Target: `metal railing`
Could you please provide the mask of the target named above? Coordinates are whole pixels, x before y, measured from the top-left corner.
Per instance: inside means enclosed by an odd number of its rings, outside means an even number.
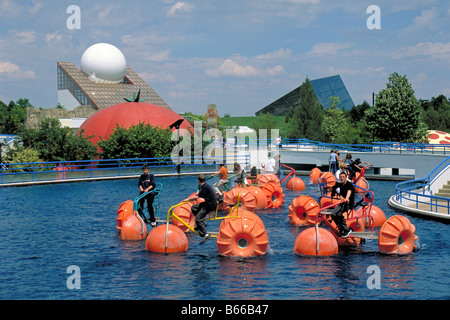
[[[448,157],[443,161],[426,177],[422,179],[413,180],[402,182],[396,185],[396,189],[395,200],[401,204],[413,204],[416,209],[429,209],[429,211],[437,213],[445,213],[450,215],[450,199],[433,195],[430,191],[431,182],[445,169],[450,166],[450,157]]]
[[[209,156],[206,160],[202,157],[181,157],[176,159],[181,161],[179,165],[173,162],[171,157],[159,158],[150,158],[91,160],[65,161],[18,163],[8,163],[0,164],[0,185],[32,182],[53,181],[75,179],[88,179],[110,177],[120,177],[141,174],[143,165],[147,165],[153,174],[174,174],[183,173],[208,172],[218,169],[218,165],[223,162],[229,166],[234,163],[227,163],[226,160],[236,161],[246,166],[249,165],[249,155],[236,155],[229,159],[226,157],[219,157]]]

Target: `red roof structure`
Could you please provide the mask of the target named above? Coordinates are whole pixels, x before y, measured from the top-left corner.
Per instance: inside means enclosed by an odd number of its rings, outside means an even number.
[[[184,118],[179,115],[175,112],[171,110],[161,106],[143,102],[125,102],[108,107],[97,112],[88,118],[80,127],[78,133],[84,128],[84,135],[89,136],[94,135],[89,140],[95,144],[102,139],[107,139],[116,127],[117,124],[122,127],[128,128],[132,125],[138,125],[140,122],[164,129],[168,128],[177,121]],[[187,129],[192,127],[186,119],[180,124],[180,129]]]

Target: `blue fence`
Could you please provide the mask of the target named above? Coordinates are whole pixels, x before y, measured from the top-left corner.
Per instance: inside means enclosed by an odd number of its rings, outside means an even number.
[[[225,157],[209,157],[206,159],[199,157],[180,158],[180,165],[175,164],[170,157],[165,158],[147,158],[125,159],[91,160],[56,162],[9,163],[5,164],[0,164],[0,185],[31,182],[54,181],[76,179],[86,179],[110,177],[120,177],[141,174],[143,165],[147,165],[153,174],[171,174],[184,173],[211,172],[218,169],[218,165],[224,160],[229,160]],[[237,155],[231,158],[240,164],[249,165],[249,155]],[[228,165],[234,163],[225,163]]]
[[[450,214],[450,199],[432,195],[430,191],[430,186],[432,181],[439,173],[450,165],[450,157],[448,157],[438,165],[426,178],[402,182],[396,185],[396,191],[395,200],[401,204],[409,203],[413,202],[415,205],[415,209],[425,209],[433,212]]]

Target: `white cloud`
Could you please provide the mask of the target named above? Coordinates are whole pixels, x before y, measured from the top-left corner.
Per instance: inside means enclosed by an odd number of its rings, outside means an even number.
[[[26,44],[30,43],[35,42],[36,38],[36,36],[35,31],[22,31],[20,32],[16,31],[12,31],[13,35],[17,41],[18,42],[22,44]]]
[[[273,52],[260,55],[259,55],[254,58],[264,60],[276,59],[280,59],[288,57],[291,55],[291,51],[290,49],[286,49],[282,48]]]
[[[0,81],[10,79],[34,79],[36,78],[35,73],[31,70],[24,70],[19,66],[15,64],[10,61],[0,61]]]
[[[329,42],[331,43],[319,43],[313,46],[312,50],[307,54],[314,56],[321,55],[334,55],[338,54],[338,52],[344,49],[347,49],[353,46],[351,43],[349,43]]]
[[[190,12],[194,7],[193,5],[185,2],[176,2],[175,4],[171,6],[167,13],[168,16],[173,16],[175,15],[177,11],[181,11]]]
[[[56,31],[53,33],[46,34],[46,42],[49,43],[47,44],[54,43],[58,42],[62,40],[62,35],[57,31]]]
[[[272,67],[263,69],[257,68],[251,65],[241,65],[237,63],[231,59],[225,59],[221,65],[216,68],[208,69],[205,71],[207,75],[215,77],[223,75],[227,76],[246,77],[251,77],[269,75],[273,76],[284,72],[284,68],[280,65],[276,65]]]
[[[450,61],[450,42],[445,43],[439,42],[421,42],[417,44],[418,45],[398,49],[393,52],[392,57],[395,59],[401,59],[407,57],[428,56],[433,59],[439,60]]]

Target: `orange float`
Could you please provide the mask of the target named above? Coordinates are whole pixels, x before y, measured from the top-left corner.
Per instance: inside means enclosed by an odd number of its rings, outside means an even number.
[[[328,256],[333,255],[338,253],[338,244],[335,238],[331,232],[323,228],[318,227],[316,232],[316,227],[310,227],[301,232],[297,237],[294,246],[294,252],[301,255],[312,256]],[[319,243],[317,247],[317,237],[319,241]]]
[[[194,216],[191,211],[191,207],[194,205],[191,203],[186,203],[182,205],[177,207],[173,210],[174,215],[175,214],[190,226],[193,228],[195,227],[195,216]],[[172,218],[171,223],[176,226],[180,228],[181,230],[185,232],[189,232],[191,230],[190,229],[177,219],[173,217]]]
[[[117,215],[118,215],[116,219],[117,220],[117,224],[116,228],[120,231],[121,231],[123,223],[132,213],[133,211],[133,200],[127,200],[120,205],[118,211],[117,210]]]
[[[265,194],[262,190],[262,189],[256,186],[249,186],[245,188],[256,198],[256,209],[266,209],[267,205],[267,198]]]
[[[146,225],[143,220],[139,217],[136,212],[133,212],[124,222],[122,226],[121,233],[121,240],[140,240],[144,239],[147,235],[147,229]]]
[[[257,202],[255,197],[248,189],[239,187],[235,187],[227,192],[224,196],[224,198],[223,202],[229,205],[237,204],[238,198],[242,208],[249,211],[254,212],[256,208],[256,204]]]
[[[370,223],[373,223],[373,227],[381,227],[386,221],[386,217],[384,213],[379,207],[372,205],[370,212],[371,219],[368,217],[364,217],[364,223],[365,227],[372,227]],[[363,215],[363,211],[362,206],[355,211],[355,216],[359,216]],[[373,222],[369,221],[372,220]]]
[[[334,237],[335,237],[338,244],[338,246],[357,246],[361,244],[361,239],[356,237],[354,237],[342,238],[333,232],[332,233]],[[351,219],[344,222],[347,224],[348,228],[350,228],[355,232],[363,232],[365,231],[365,227],[363,222],[362,220],[364,219]],[[331,222],[332,227],[336,229],[337,231],[337,227],[334,221]],[[347,218],[347,214],[345,212],[344,217]]]
[[[301,178],[297,177],[294,176],[288,180],[286,184],[286,188],[290,190],[299,191],[305,190],[305,184]]]
[[[318,168],[316,167],[312,169],[309,176],[309,182],[313,184],[318,184],[320,178],[322,174],[321,170]]]
[[[368,181],[364,178],[360,178],[356,183],[355,192],[358,193],[363,193],[367,190],[369,190],[369,185]],[[361,188],[358,188],[359,187]]]
[[[325,196],[321,196],[319,200],[320,207],[323,208],[332,204],[335,203],[339,202],[340,200],[336,197],[331,198],[331,192],[327,192]]]
[[[305,195],[301,195],[293,200],[289,208],[289,212],[288,216],[290,223],[294,225],[301,226],[311,225],[315,223],[316,215],[320,209],[318,203],[314,199],[310,197]]]
[[[190,202],[192,205],[195,204],[201,203],[205,201],[203,198],[199,198],[196,200],[190,201]],[[195,192],[191,194],[187,199],[197,195],[197,192]]]
[[[264,226],[260,218],[255,214],[245,210],[241,210],[239,218],[224,219],[229,221],[225,223],[221,224],[217,238],[217,247],[220,254],[226,256],[232,256],[247,257],[263,255],[265,254],[268,248],[268,237]]]
[[[378,237],[378,245],[379,249],[382,253],[393,254],[406,254],[411,252],[416,249],[415,240],[418,238],[415,234],[415,226],[410,222],[408,218],[400,215],[394,215],[387,220],[380,229]]]
[[[262,174],[264,175],[260,175],[258,182],[258,187],[263,188],[266,184],[271,183],[277,183],[275,184],[281,185],[279,178],[274,174]]]
[[[274,182],[268,182],[262,189],[262,191],[266,194],[267,204],[266,208],[278,208],[283,206],[285,194],[284,196],[283,188],[279,185]]]
[[[168,253],[183,252],[188,250],[188,240],[184,231],[183,231],[178,227],[174,225],[168,224],[163,224],[165,225],[160,225],[151,230],[147,237],[145,247],[147,251],[162,253]]]
[[[336,182],[336,179],[334,174],[330,172],[324,172],[319,179],[319,183],[322,182],[324,183],[324,187],[326,187],[330,188],[334,186]]]

